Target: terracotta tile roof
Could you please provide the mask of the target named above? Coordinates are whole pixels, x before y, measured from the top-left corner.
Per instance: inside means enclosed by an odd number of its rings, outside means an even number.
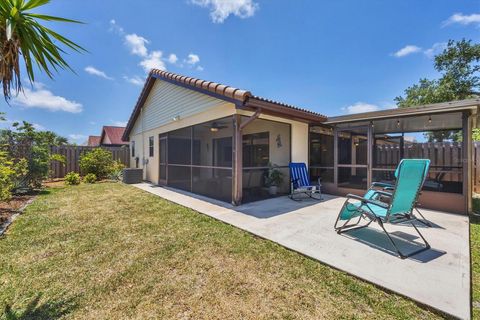
[[[122,137],[126,129],[125,127],[109,126],[103,126],[102,131],[101,140],[100,140],[102,145],[110,144],[111,145],[125,145],[129,143],[124,141],[123,142]],[[105,135],[110,141],[110,143],[104,143],[104,139]]]
[[[128,141],[128,136],[154,83],[157,78],[190,89],[212,95],[215,97],[229,101],[233,103],[239,108],[244,108],[252,110],[262,108],[262,112],[269,113],[294,119],[311,122],[322,122],[326,120],[326,116],[310,111],[306,109],[264,98],[258,96],[252,95],[250,91],[244,90],[210,81],[184,76],[169,72],[156,69],[152,69],[149,74],[127,124],[123,137],[124,141]]]
[[[88,139],[87,146],[99,146],[101,137],[99,136],[89,136]]]
[[[258,96],[253,96],[252,98],[262,101],[282,106],[296,110],[307,113],[317,116],[327,118],[325,115],[312,111],[307,109],[292,105],[277,101],[262,97]]]
[[[160,76],[165,79],[167,79],[193,87],[200,89],[206,90],[219,95],[236,100],[243,102],[247,97],[251,96],[251,93],[248,91],[217,83],[209,81],[183,76],[169,72],[156,69],[152,69],[149,75],[156,75]]]

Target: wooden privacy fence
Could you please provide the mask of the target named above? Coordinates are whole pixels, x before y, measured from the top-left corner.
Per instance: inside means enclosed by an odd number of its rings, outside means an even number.
[[[66,174],[71,171],[81,173],[80,171],[79,162],[80,158],[83,154],[99,147],[79,146],[68,146],[51,146],[50,149],[51,154],[59,154],[65,157],[66,163],[62,164],[57,161],[52,161],[50,165],[51,173],[51,178],[63,178]],[[130,159],[129,154],[129,146],[123,146],[121,147],[100,147],[103,149],[110,151],[114,160],[118,160],[126,166],[128,167]]]
[[[439,177],[441,172],[441,181],[462,181],[462,166],[463,168],[462,146],[462,142],[428,142],[424,143],[405,143],[403,151],[403,158],[431,159],[429,174],[429,178],[434,179]],[[375,167],[390,167],[395,168],[401,156],[400,148],[398,144],[375,145],[374,159]],[[474,154],[476,149],[480,153],[480,144],[474,146]],[[479,185],[480,188],[480,180]]]

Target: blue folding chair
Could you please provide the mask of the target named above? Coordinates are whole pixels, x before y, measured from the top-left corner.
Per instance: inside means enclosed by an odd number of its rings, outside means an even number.
[[[367,227],[373,222],[377,222],[386,234],[390,242],[394,247],[401,258],[404,259],[418,253],[429,249],[431,247],[415,225],[413,221],[418,221],[412,212],[417,202],[423,183],[429,164],[429,160],[423,159],[405,159],[399,164],[397,175],[397,179],[391,194],[391,200],[388,204],[377,200],[373,198],[367,198],[349,194],[337,217],[334,227],[335,231],[339,234],[353,230]],[[416,251],[406,254],[400,250],[396,242],[384,226],[387,223],[395,224],[409,222],[424,242],[424,246]],[[368,221],[366,224],[361,224],[362,220]]]
[[[379,200],[383,197],[390,198],[391,200],[392,195],[391,191],[393,191],[395,186],[392,184],[380,182],[373,182],[371,186],[367,192],[363,197],[372,200]],[[422,182],[422,188],[424,184],[428,175],[430,164],[430,159],[409,159],[412,160],[421,160],[426,163],[423,181]],[[422,220],[417,219],[417,221],[431,228],[431,223],[427,220],[419,210],[416,203],[414,208],[417,213],[421,216]],[[404,161],[408,159],[402,159],[396,169],[394,173],[395,179],[398,179],[399,169]]]
[[[321,188],[320,177],[315,185],[311,183],[309,177],[308,170],[305,163],[289,163],[291,186],[290,199],[299,201],[301,199],[295,199],[294,196],[296,194],[305,194],[311,198],[319,200],[322,200]]]

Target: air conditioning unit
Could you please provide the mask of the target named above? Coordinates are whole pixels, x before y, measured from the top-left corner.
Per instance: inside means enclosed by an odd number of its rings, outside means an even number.
[[[123,170],[123,182],[127,184],[131,184],[140,183],[142,182],[143,175],[143,171],[142,169],[132,168],[126,168],[124,169]]]

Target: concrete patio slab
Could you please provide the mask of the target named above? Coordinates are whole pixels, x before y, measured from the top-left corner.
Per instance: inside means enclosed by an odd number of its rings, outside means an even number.
[[[336,216],[345,198],[325,195],[323,202],[309,199],[297,202],[284,197],[255,202],[235,207],[223,202],[177,190],[141,183],[134,186],[242,229],[296,251],[336,268],[456,317],[463,319],[470,319],[470,277],[469,226],[468,217],[423,209],[422,213],[433,223],[433,228],[417,225],[430,244],[432,249],[403,260],[396,256],[384,233],[375,225],[339,236],[333,229]],[[410,225],[386,225],[387,229],[397,236],[410,241],[395,238],[401,243],[400,248],[407,252],[415,250],[422,242]]]

